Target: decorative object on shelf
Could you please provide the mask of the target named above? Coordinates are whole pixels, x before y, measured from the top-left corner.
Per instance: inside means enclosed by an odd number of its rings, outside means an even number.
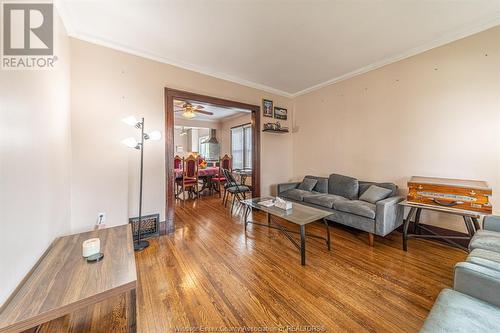
[[[263,130],[264,132],[283,133],[288,133],[289,131],[287,127],[282,127],[278,120],[276,123],[265,123],[263,126]]]
[[[279,107],[274,107],[274,118],[283,120],[287,120],[287,109]]]
[[[100,253],[100,239],[98,238],[91,238],[84,241],[83,240],[82,247],[82,256],[86,258],[93,255]]]
[[[159,236],[159,214],[149,214],[151,215],[142,216],[141,223],[141,239],[144,239],[156,236]],[[128,219],[132,226],[134,240],[136,240],[138,236],[139,232],[139,217],[133,217]]]
[[[492,191],[486,182],[482,181],[451,179],[427,177],[412,177],[408,183],[409,192],[406,200],[411,203],[449,208],[453,209],[464,210],[488,214],[492,214],[492,207],[488,197],[492,195]]]
[[[142,207],[143,178],[144,144],[145,140],[151,139],[152,140],[161,140],[161,132],[157,131],[153,131],[149,134],[144,132],[144,117],[139,122],[134,116],[130,116],[122,120],[123,122],[140,130],[141,134],[140,141],[136,141],[136,139],[132,137],[126,139],[122,141],[125,145],[131,148],[135,149],[140,150],[140,180],[139,203],[139,210],[137,238],[134,244],[134,251],[141,251],[149,246],[149,241],[141,241]]]
[[[263,116],[268,117],[273,117],[273,101],[265,99],[262,100]]]

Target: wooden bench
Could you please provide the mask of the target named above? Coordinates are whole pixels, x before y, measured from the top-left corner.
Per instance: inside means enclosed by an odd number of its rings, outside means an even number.
[[[124,225],[106,229],[96,230],[84,233],[61,237],[56,239],[11,296],[0,309],[0,333],[7,332],[21,332],[112,297],[125,293],[130,293],[130,301],[128,309],[128,321],[129,331],[136,332],[136,290],[137,278],[131,229],[129,225]],[[99,262],[89,263],[82,257],[82,244],[84,240],[96,237],[100,238],[102,251],[105,257]]]

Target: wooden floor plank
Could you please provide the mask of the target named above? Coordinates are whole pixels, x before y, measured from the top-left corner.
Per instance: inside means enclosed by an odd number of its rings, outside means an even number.
[[[176,203],[176,230],[174,234],[150,240],[151,246],[136,255],[138,278],[137,303],[137,332],[173,332],[179,328],[299,325],[323,325],[328,332],[417,332],[441,289],[452,285],[453,265],[467,257],[465,252],[426,240],[409,240],[409,252],[401,251],[401,234],[395,232],[384,238],[376,237],[374,247],[368,246],[366,233],[336,225],[332,226],[332,250],[328,251],[324,242],[314,239],[307,239],[307,266],[301,266],[299,252],[287,239],[276,230],[250,225],[246,234],[241,220],[221,205],[220,199],[216,196]],[[52,322],[42,328],[41,332],[118,332],[126,330],[126,297],[122,296]],[[308,226],[308,233],[324,234],[324,225],[319,223]],[[251,217],[256,220],[265,221],[265,215],[256,211]],[[290,228],[295,227],[279,220]]]

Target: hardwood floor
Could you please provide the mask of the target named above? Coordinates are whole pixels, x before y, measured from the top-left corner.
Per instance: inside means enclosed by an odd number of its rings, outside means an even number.
[[[317,329],[332,332],[342,331],[359,332],[418,332],[440,289],[451,286],[454,263],[465,259],[467,253],[437,243],[423,240],[410,240],[408,253],[401,250],[401,234],[396,232],[385,238],[376,237],[374,247],[368,246],[366,233],[332,225],[332,251],[328,251],[324,242],[310,237],[307,241],[307,266],[301,266],[299,251],[276,230],[249,225],[246,236],[241,221],[221,205],[220,198],[215,197],[176,203],[176,230],[174,234],[151,240],[151,247],[135,255],[139,277],[137,293],[138,332],[174,332],[177,328],[218,327],[266,327],[316,325]],[[42,332],[98,332],[125,331],[125,296],[119,298],[59,319],[43,327]],[[307,228],[308,232],[324,234],[324,227],[319,223]],[[262,213],[255,213],[253,219],[264,221],[265,217]]]

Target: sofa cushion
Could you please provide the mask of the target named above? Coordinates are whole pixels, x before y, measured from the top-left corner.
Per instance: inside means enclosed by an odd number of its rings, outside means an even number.
[[[335,202],[336,202],[340,200],[348,200],[345,198],[337,195],[327,194],[320,194],[322,195],[307,196],[304,198],[304,202],[305,202],[317,205],[322,207],[329,208],[333,208]]]
[[[320,195],[320,194],[314,192],[297,189],[290,189],[279,194],[279,198],[280,197],[297,201],[303,201],[304,197]]]
[[[328,178],[323,177],[319,177],[310,175],[306,175],[304,178],[317,180],[317,182],[313,190],[314,191],[322,193],[328,193]]]
[[[344,212],[350,213],[372,219],[374,219],[376,214],[376,205],[368,202],[357,200],[340,200],[334,203],[334,209]]]
[[[396,196],[398,188],[396,184],[387,182],[381,183],[370,182],[364,181],[359,181],[359,196],[361,196],[371,185],[375,185],[379,187],[385,188],[391,190],[391,194],[388,196]]]
[[[299,184],[298,189],[308,191],[312,191],[317,183],[317,181],[316,179],[308,178],[304,178],[302,182]]]
[[[359,197],[359,201],[360,200],[368,202],[375,204],[378,201],[388,198],[392,192],[390,189],[388,189],[374,185],[372,185]]]
[[[335,174],[330,174],[328,182],[328,193],[341,196],[353,200],[358,199],[359,186],[358,181],[356,178]]]
[[[469,244],[469,249],[472,250],[477,249],[481,249],[488,250],[496,252],[500,252],[500,233],[494,231],[482,230],[478,230],[472,238]]]
[[[498,320],[500,313],[500,308],[453,290],[449,289],[443,289],[434,304],[423,326],[419,333],[452,332],[500,332],[500,320]]]

